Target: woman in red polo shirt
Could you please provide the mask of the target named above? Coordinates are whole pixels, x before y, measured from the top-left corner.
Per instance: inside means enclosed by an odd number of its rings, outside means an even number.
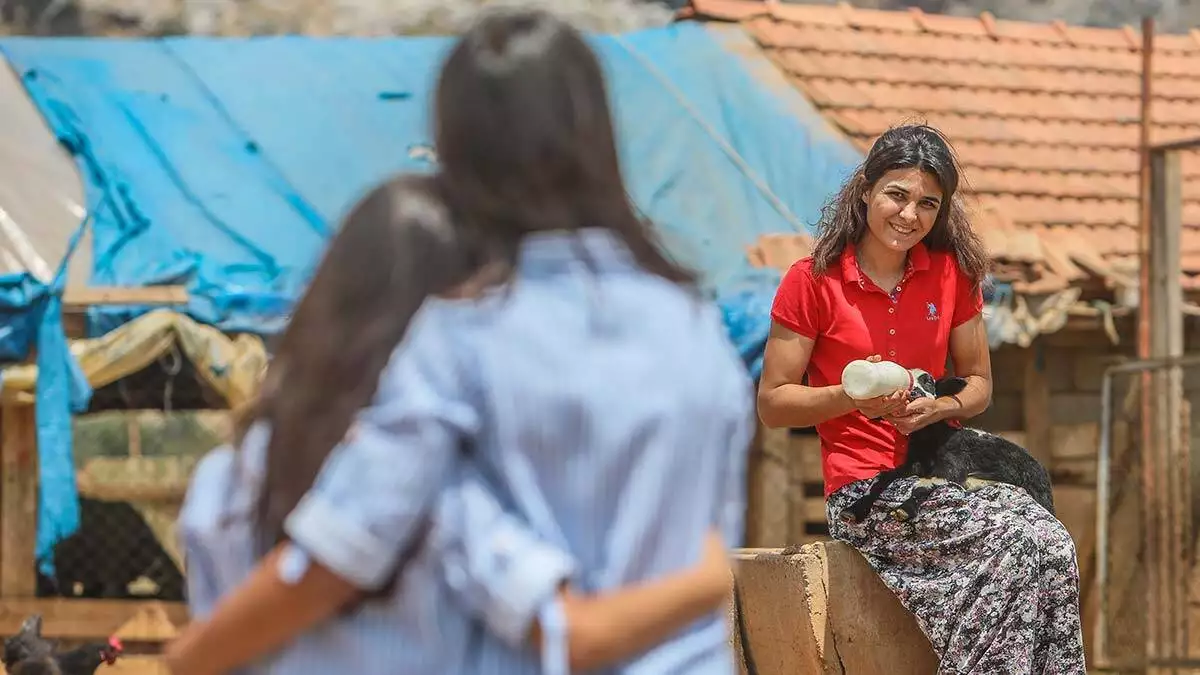
[[[981,287],[989,259],[958,198],[959,170],[949,144],[937,130],[925,125],[904,125],[886,132],[875,142],[866,159],[824,211],[811,257],[796,262],[784,277],[775,298],[759,393],[760,416],[768,427],[816,427],[821,440],[830,534],[858,549],[919,622],[941,661],[939,673],[1085,674],[1079,606],[1079,584],[1074,543],[1064,527],[1020,489],[998,484],[969,493],[955,484],[932,491],[914,522],[899,523],[887,512],[911,493],[915,478],[893,482],[865,522],[847,525],[839,516],[843,509],[866,492],[877,474],[904,461],[909,433],[938,420],[964,420],[987,409],[992,391],[989,348],[981,315]],[[908,401],[904,395],[854,401],[840,387],[840,374],[849,361],[873,355],[942,377],[948,357],[968,385],[957,397]]]

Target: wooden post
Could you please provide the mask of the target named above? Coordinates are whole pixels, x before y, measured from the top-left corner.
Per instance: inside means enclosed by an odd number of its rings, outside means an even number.
[[[1051,443],[1050,396],[1049,380],[1046,375],[1045,348],[1041,340],[1037,340],[1025,350],[1023,415],[1026,446],[1030,453],[1044,465],[1048,471],[1053,472],[1053,456]]]
[[[141,430],[141,415],[135,412],[126,415],[126,424],[128,440],[128,456],[138,458],[143,457]]]
[[[1139,131],[1139,303],[1137,341],[1137,355],[1141,360],[1151,357],[1151,310],[1152,304],[1151,260],[1153,207],[1151,154],[1152,98],[1154,39],[1154,20],[1147,16],[1142,21],[1141,85]],[[1159,658],[1161,639],[1159,628],[1161,612],[1155,579],[1158,557],[1154,519],[1157,510],[1153,503],[1161,497],[1149,453],[1154,444],[1152,419],[1154,389],[1152,372],[1144,372],[1141,377],[1141,452],[1143,558],[1147,577],[1145,659],[1150,660]]]
[[[2,474],[2,491],[0,495],[0,598],[33,598],[36,590],[35,559],[37,515],[37,477],[38,473],[35,410],[34,405],[7,405],[0,408],[0,470]]]
[[[1158,638],[1158,654],[1165,658],[1186,658],[1188,581],[1190,550],[1190,487],[1190,457],[1182,457],[1179,419],[1182,408],[1182,374],[1179,366],[1155,371],[1153,378],[1153,404],[1151,410],[1151,441],[1143,456],[1149,460],[1154,485],[1148,485],[1147,529],[1156,541],[1156,569],[1148,570],[1157,599],[1159,628],[1151,633]],[[1149,267],[1149,325],[1151,358],[1178,358],[1184,354],[1180,245],[1182,218],[1182,184],[1179,152],[1155,150],[1150,159],[1152,216],[1151,221]]]

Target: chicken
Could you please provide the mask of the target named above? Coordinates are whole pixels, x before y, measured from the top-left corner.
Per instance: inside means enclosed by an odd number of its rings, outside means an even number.
[[[93,675],[101,664],[113,665],[123,650],[120,641],[114,637],[103,643],[93,643],[69,650],[59,651],[57,642],[41,637],[42,619],[36,614],[27,618],[16,635],[5,640],[2,661],[9,675]]]

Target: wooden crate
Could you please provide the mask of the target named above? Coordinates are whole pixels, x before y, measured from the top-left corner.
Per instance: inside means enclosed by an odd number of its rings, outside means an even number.
[[[815,435],[794,433],[790,430],[761,428],[751,451],[749,466],[747,529],[747,547],[780,547],[803,544],[828,538],[823,491],[819,441]]]
[[[168,673],[154,652],[178,633],[188,620],[185,604],[154,601],[36,598],[35,549],[37,513],[37,487],[38,453],[34,404],[23,397],[0,404],[0,637],[13,635],[27,616],[36,613],[43,616],[43,636],[71,642],[105,640],[114,634],[139,652],[121,659],[110,671],[114,675],[155,675]],[[82,337],[86,310],[94,305],[182,306],[188,302],[187,289],[173,285],[144,288],[69,288],[63,300],[64,327],[70,337]]]
[[[154,654],[188,622],[185,604],[154,601],[36,598],[35,547],[36,532],[37,450],[33,405],[12,403],[0,407],[0,558],[0,638],[15,634],[26,617],[35,613],[43,615],[43,636],[68,641],[102,641],[113,635],[149,654],[135,654],[121,661],[114,673],[165,673]]]

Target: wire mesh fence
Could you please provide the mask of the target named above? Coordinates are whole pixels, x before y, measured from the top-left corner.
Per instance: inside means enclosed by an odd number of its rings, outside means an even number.
[[[213,402],[211,392],[205,393],[187,363],[172,362],[169,358],[159,359],[144,370],[95,391],[90,411],[73,419],[73,452],[80,503],[80,528],[53,548],[53,574],[37,573],[37,596],[100,599],[183,600],[185,563],[175,525],[193,467],[204,454],[228,438],[229,410],[205,409]]]
[[[1192,450],[1200,447],[1200,426],[1192,421],[1198,411],[1184,382],[1200,381],[1200,357],[1169,362],[1128,362],[1109,369],[1103,381],[1101,435],[1097,466],[1096,579],[1085,579],[1085,592],[1096,593],[1096,616],[1087,637],[1096,667],[1124,671],[1195,672],[1200,666],[1200,642],[1192,638],[1191,630],[1200,625],[1193,617],[1200,606],[1191,595],[1195,589],[1197,498]]]

